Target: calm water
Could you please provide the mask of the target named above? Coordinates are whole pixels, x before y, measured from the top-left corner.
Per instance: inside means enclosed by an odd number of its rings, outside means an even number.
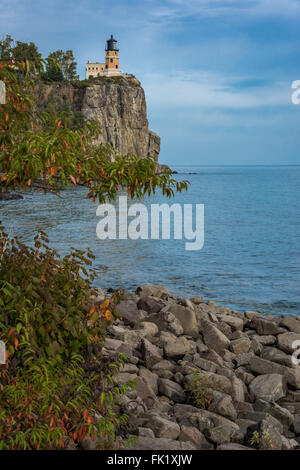
[[[218,303],[238,309],[255,309],[269,313],[300,315],[300,167],[235,167],[176,167],[178,179],[187,178],[192,183],[187,193],[176,195],[174,202],[205,204],[205,243],[202,251],[184,251],[184,241],[157,241],[133,240],[99,241],[95,232],[98,219],[95,213],[97,205],[83,198],[85,190],[67,191],[62,199],[52,195],[26,195],[24,200],[0,203],[0,220],[24,241],[30,242],[39,227],[47,232],[53,245],[62,254],[66,253],[72,245],[78,248],[90,247],[96,256],[94,266],[99,274],[95,285],[105,288],[122,286],[131,291],[141,284],[164,284],[175,294],[182,296],[202,295],[206,299],[213,299]],[[169,202],[159,195],[146,202]]]

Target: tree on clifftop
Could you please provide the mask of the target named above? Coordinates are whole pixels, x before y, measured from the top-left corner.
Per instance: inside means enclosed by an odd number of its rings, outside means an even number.
[[[51,66],[51,61],[56,61],[60,68],[64,79],[69,81],[74,80],[78,80],[79,76],[76,71],[77,64],[74,57],[72,50],[62,51],[64,50],[58,50],[51,53],[46,59],[50,61],[46,68],[46,74]]]

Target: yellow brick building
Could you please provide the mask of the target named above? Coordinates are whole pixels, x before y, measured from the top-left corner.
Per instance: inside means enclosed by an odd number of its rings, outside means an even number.
[[[119,51],[117,48],[117,41],[113,38],[112,34],[108,41],[107,39],[105,63],[91,62],[89,59],[86,66],[86,78],[92,77],[107,76],[117,76],[122,74],[119,68]]]

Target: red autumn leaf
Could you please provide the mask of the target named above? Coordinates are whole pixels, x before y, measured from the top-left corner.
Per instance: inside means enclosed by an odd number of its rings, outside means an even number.
[[[59,119],[57,126],[58,129],[61,125],[62,121],[60,120]]]

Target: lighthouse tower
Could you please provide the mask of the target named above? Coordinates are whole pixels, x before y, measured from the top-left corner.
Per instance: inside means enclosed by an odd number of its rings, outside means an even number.
[[[110,38],[106,43],[106,52],[105,63],[95,62],[91,62],[89,59],[86,66],[86,78],[92,77],[111,76],[118,76],[122,74],[119,68],[119,51],[117,47],[117,41],[113,38],[112,34]]]
[[[107,40],[106,52],[105,65],[105,75],[109,76],[113,76],[120,75],[119,62],[119,51],[117,47],[117,40],[114,39],[112,34],[109,40]]]

